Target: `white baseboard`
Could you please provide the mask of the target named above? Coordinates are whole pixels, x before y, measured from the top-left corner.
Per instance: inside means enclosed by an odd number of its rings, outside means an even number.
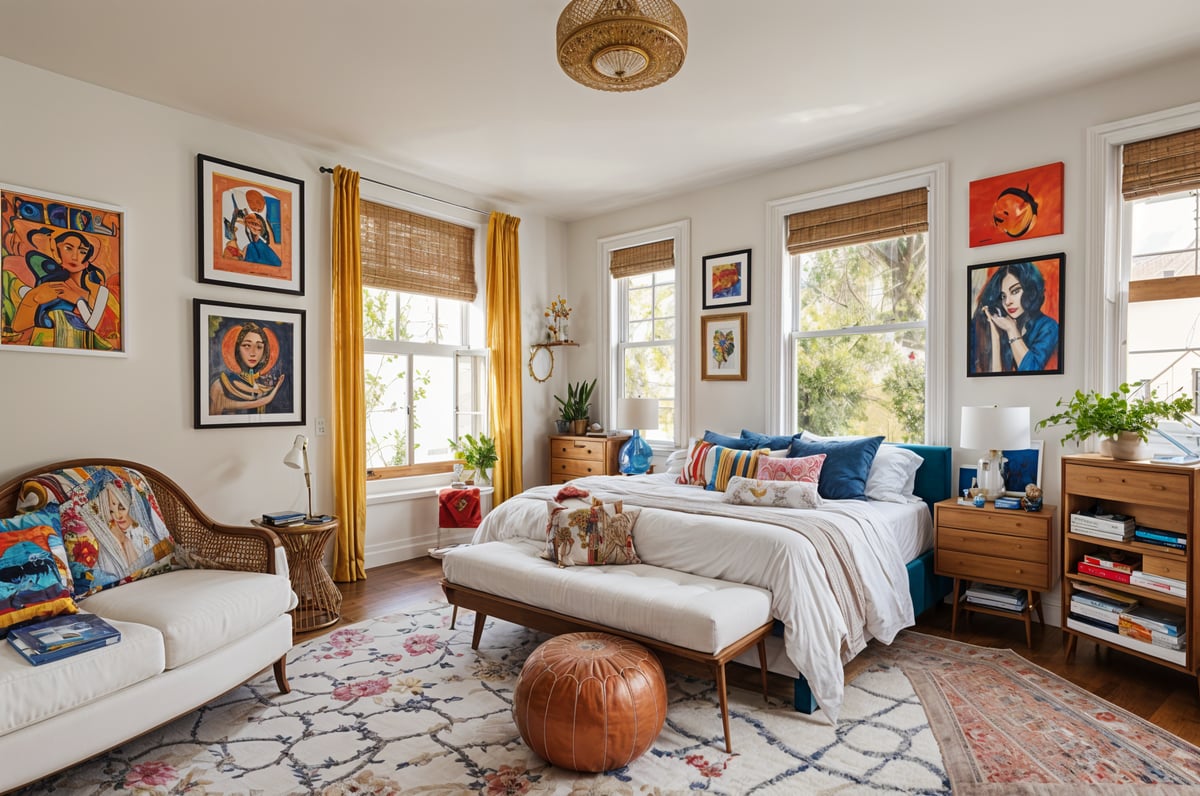
[[[437,531],[430,531],[418,536],[366,545],[364,549],[365,567],[369,569],[380,566],[427,556],[429,549],[439,546]],[[444,530],[440,536],[440,546],[470,542],[475,532],[471,529],[463,530]]]

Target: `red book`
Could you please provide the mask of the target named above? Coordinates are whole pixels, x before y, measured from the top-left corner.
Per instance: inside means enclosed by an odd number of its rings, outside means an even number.
[[[1126,552],[1118,550],[1105,550],[1085,553],[1082,560],[1091,565],[1128,573],[1140,568],[1142,561],[1140,554]]]
[[[1130,573],[1089,564],[1084,561],[1080,561],[1077,565],[1077,572],[1080,574],[1085,574],[1103,578],[1123,583],[1130,583]]]

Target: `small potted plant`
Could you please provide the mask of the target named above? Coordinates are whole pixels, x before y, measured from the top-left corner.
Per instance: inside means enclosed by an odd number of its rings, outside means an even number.
[[[491,484],[491,472],[498,460],[494,439],[484,434],[477,435],[465,434],[458,441],[449,440],[451,450],[455,451],[456,455],[461,454],[463,460],[467,466],[475,471],[475,479],[480,485],[487,486]]]
[[[594,378],[590,383],[581,381],[575,384],[568,383],[568,394],[565,400],[559,396],[554,396],[560,407],[560,420],[571,423],[571,433],[578,435],[586,433],[589,416],[591,399],[597,382]]]
[[[1145,397],[1129,398],[1132,392],[1143,384],[1130,385],[1124,382],[1117,390],[1107,395],[1094,391],[1087,393],[1078,390],[1066,404],[1061,398],[1055,405],[1062,410],[1036,423],[1039,429],[1055,425],[1070,425],[1069,429],[1062,437],[1063,442],[1070,440],[1082,442],[1093,436],[1101,437],[1101,452],[1115,459],[1132,460],[1149,458],[1147,444],[1149,431],[1156,428],[1161,420],[1184,421],[1187,414],[1194,411],[1193,400],[1184,396],[1169,400],[1158,398],[1153,390]]]

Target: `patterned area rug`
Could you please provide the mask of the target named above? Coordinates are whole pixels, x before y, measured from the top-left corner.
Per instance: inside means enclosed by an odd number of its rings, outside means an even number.
[[[1157,783],[1153,793],[1183,792],[1200,785],[1200,750],[1030,664],[1011,651],[991,650],[907,632],[891,648],[872,643],[847,691],[842,723],[834,729],[820,716],[799,715],[788,705],[739,688],[729,690],[734,753],[727,755],[713,684],[668,673],[669,705],[666,725],[651,750],[625,768],[592,776],[551,767],[533,755],[520,739],[511,716],[511,695],[525,657],[547,637],[504,622],[490,621],[478,653],[469,648],[473,615],[460,615],[456,630],[449,629],[449,607],[428,605],[339,629],[295,648],[288,664],[293,693],[279,696],[269,673],[195,712],[108,754],[24,789],[21,793],[320,794],[665,794],[701,790],[716,793],[985,793],[1075,793],[1086,783],[1103,783],[1116,792],[1135,792],[1140,784]]]

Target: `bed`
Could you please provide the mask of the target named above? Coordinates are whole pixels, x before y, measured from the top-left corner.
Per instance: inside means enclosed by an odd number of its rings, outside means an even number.
[[[771,609],[778,631],[769,649],[768,669],[795,678],[795,707],[809,713],[818,706],[835,722],[842,702],[844,664],[855,656],[872,637],[886,643],[949,590],[932,572],[932,504],[951,495],[949,447],[903,444],[923,460],[916,475],[911,503],[827,499],[818,510],[729,505],[721,493],[678,484],[674,473],[636,477],[594,476],[569,482],[597,499],[641,507],[634,534],[637,554],[644,564],[757,587],[771,592]],[[544,542],[548,502],[553,500],[561,486],[534,487],[494,508],[476,533],[472,543],[507,542],[532,549]],[[822,547],[839,547],[837,559]]]

